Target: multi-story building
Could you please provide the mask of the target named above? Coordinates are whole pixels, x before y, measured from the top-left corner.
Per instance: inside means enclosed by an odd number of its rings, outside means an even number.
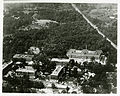
[[[86,61],[90,62],[93,57],[94,57],[95,61],[97,61],[99,63],[105,64],[105,62],[107,58],[103,55],[101,54],[103,53],[102,50],[91,51],[86,49],[81,50],[71,49],[67,52],[66,56],[67,55],[69,59],[74,59],[75,61],[82,62]]]

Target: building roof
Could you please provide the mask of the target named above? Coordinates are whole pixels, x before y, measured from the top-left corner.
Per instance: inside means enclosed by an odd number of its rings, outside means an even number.
[[[12,57],[15,58],[24,58],[22,59],[33,58],[34,56],[35,55],[30,55],[20,54],[16,54]]]
[[[25,73],[35,73],[35,70],[29,67],[28,67],[24,69],[20,68],[16,70],[16,72]]]
[[[36,47],[32,46],[32,48],[31,46],[29,50],[33,52],[35,54],[39,54],[40,53],[40,49]]]
[[[89,55],[87,56],[94,55],[100,55],[102,52],[102,50],[91,51],[86,49],[81,50],[71,49],[67,52],[67,56],[70,55],[82,55],[80,56]]]
[[[50,22],[54,23],[58,23],[58,22],[51,20],[43,19],[39,19],[41,20],[36,20],[36,22],[34,23],[43,24],[50,23]]]
[[[64,66],[59,65],[57,66],[56,67],[56,68],[52,73],[51,75],[58,76],[59,72],[61,71]]]
[[[69,62],[71,60],[67,59],[61,58],[63,59],[57,58],[52,58],[51,61],[60,62]]]

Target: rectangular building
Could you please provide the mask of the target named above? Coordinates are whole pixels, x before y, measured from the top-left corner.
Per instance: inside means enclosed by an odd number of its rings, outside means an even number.
[[[90,59],[91,57],[95,57],[95,59],[99,59],[102,52],[102,50],[91,51],[86,49],[81,50],[71,49],[67,52],[66,56],[67,55],[69,58],[70,59],[78,58],[81,59]]]
[[[55,70],[53,71],[51,75],[51,79],[58,79],[59,76],[64,66],[58,65],[57,65]]]
[[[13,59],[25,59],[27,61],[32,61],[32,60],[34,56],[35,55],[31,55],[21,54],[15,54],[13,57]]]

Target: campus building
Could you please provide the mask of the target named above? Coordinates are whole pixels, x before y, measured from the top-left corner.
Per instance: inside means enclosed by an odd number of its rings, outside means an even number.
[[[55,70],[53,71],[51,75],[51,79],[58,79],[62,73],[62,70],[64,66],[58,65],[57,65]]]
[[[27,61],[32,61],[32,60],[34,56],[34,55],[21,54],[15,54],[13,57],[13,59],[25,59]]]
[[[103,64],[104,63],[105,64],[107,58],[103,55],[101,54],[103,53],[102,50],[91,51],[87,49],[79,50],[74,49],[70,49],[67,53],[66,55],[67,55],[69,59],[73,59],[78,62],[82,62],[86,61],[91,62],[91,58],[94,57],[95,59],[95,61],[99,62],[97,63],[102,63]]]
[[[67,54],[66,55],[70,58],[76,58],[89,59],[94,56],[96,58],[94,59],[99,59],[102,52],[102,50],[91,51],[86,49],[81,50],[71,49],[67,52]]]
[[[25,68],[20,68],[16,70],[17,76],[20,77],[24,77],[22,76],[26,74],[30,76],[28,77],[33,79],[34,77],[35,79],[35,72],[36,70],[31,67],[33,66],[25,66]]]

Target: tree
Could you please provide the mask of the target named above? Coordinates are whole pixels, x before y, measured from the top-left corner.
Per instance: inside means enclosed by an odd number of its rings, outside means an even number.
[[[94,56],[90,58],[93,63],[95,61],[95,57]]]
[[[73,60],[72,58],[69,62],[69,63],[72,68],[75,64],[74,58]]]
[[[55,84],[53,82],[52,84],[52,88],[55,89],[57,88]]]

